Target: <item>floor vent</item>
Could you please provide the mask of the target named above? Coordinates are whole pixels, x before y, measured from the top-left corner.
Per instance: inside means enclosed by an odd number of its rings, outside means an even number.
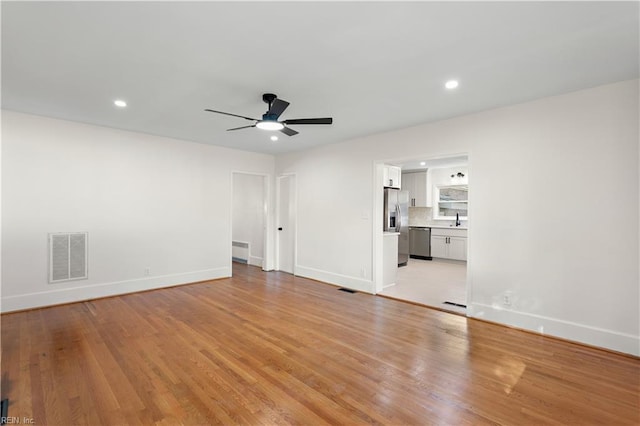
[[[452,302],[448,301],[446,301],[442,303],[445,304],[454,306],[464,308],[466,309],[467,307],[466,305]]]
[[[357,293],[355,292],[357,291],[349,289],[345,288],[340,288],[337,290],[353,294],[353,293]]]

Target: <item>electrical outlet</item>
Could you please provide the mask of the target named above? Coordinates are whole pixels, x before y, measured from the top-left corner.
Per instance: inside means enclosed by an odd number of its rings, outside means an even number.
[[[506,306],[510,306],[511,304],[511,295],[509,294],[504,294],[503,297],[503,304]]]
[[[150,276],[150,267],[146,267],[144,270],[144,275],[146,276]]]

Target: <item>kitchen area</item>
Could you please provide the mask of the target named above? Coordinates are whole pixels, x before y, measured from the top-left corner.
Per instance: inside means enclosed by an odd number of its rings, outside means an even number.
[[[407,301],[461,314],[466,314],[466,280],[468,201],[468,156],[463,155],[454,157],[411,161],[385,166],[384,181],[384,207],[385,263],[385,284],[379,295]],[[397,238],[397,256],[395,269],[393,263],[395,242],[390,238]]]

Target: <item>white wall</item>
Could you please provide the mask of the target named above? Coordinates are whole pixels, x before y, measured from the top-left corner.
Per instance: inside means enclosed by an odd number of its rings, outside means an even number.
[[[233,241],[245,242],[249,244],[249,254],[248,263],[252,265],[263,266],[265,229],[265,214],[266,210],[264,184],[264,177],[259,175],[242,173],[233,173],[233,213],[232,220],[233,224],[232,237]]]
[[[365,291],[375,292],[374,271],[380,276],[376,257],[381,251],[381,179],[376,163],[468,153],[470,162],[469,281],[469,315],[629,353],[640,355],[639,192],[638,80],[596,88],[280,156],[276,162],[276,173],[296,172],[298,197],[297,274]],[[48,305],[231,275],[231,170],[275,175],[273,157],[228,149],[3,111],[2,119],[2,311]],[[89,231],[89,280],[47,284],[47,233],[62,231]],[[510,292],[513,304],[507,308],[500,303],[505,292]],[[508,210],[496,207],[508,203]]]
[[[469,183],[468,167],[466,166],[445,167],[429,169],[429,179],[428,183],[430,186],[449,185],[463,185]],[[465,177],[459,177],[455,176],[453,178],[450,176],[459,172],[463,173]]]
[[[272,156],[239,151],[206,145],[11,112],[2,111],[2,312],[67,302],[222,277],[231,275],[231,187],[232,169],[273,175],[274,160]],[[48,285],[47,233],[86,230],[89,235],[89,279]],[[150,274],[145,276],[145,268],[150,268]]]
[[[371,291],[372,240],[371,227],[371,217],[372,207],[371,192],[372,166],[370,161],[362,161],[363,155],[348,144],[343,148],[338,144],[322,149],[286,156],[281,163],[281,173],[296,172],[297,211],[296,274],[364,291]],[[289,160],[294,161],[288,166],[284,166]],[[382,217],[379,222],[382,230]]]
[[[470,195],[468,284],[470,288],[468,315],[620,351],[640,355],[639,228],[639,191],[638,80],[633,80],[364,138],[277,157],[276,173],[295,172],[298,177],[298,274],[365,291],[374,291],[373,272],[378,270],[373,259],[381,254],[381,232],[374,232],[381,201],[374,182],[376,162],[469,153]],[[504,292],[511,292],[512,306],[501,305]]]

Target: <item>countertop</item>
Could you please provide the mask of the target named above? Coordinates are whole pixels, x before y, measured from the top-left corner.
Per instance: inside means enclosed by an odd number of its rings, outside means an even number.
[[[400,232],[396,232],[384,231],[383,234],[383,236],[387,236],[400,235]]]

